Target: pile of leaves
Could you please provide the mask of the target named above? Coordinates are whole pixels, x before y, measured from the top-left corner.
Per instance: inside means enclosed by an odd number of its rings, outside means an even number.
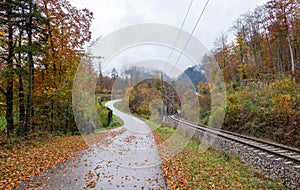
[[[15,144],[13,147],[3,146],[0,149],[0,189],[12,189],[17,187],[22,181],[30,179],[34,176],[54,167],[57,164],[64,161],[69,158],[77,152],[88,148],[88,144],[93,144],[98,142],[106,138],[108,134],[114,135],[114,132],[102,131],[97,131],[94,133],[89,135],[77,136],[56,136],[39,139],[25,141],[19,144]]]
[[[270,180],[256,173],[248,167],[243,165],[238,158],[228,155],[221,151],[213,149],[203,152],[199,152],[199,143],[195,141],[191,141],[182,151],[174,157],[168,160],[164,160],[161,167],[163,171],[164,178],[169,189],[280,189],[284,188],[282,184]],[[170,135],[165,133],[167,130],[169,134],[170,129],[165,125],[155,130],[154,134],[157,144],[163,143]]]
[[[17,145],[13,146],[13,148],[1,147],[0,156],[0,189],[11,189],[16,187],[21,182],[32,177],[37,174],[41,173],[41,172],[53,167],[58,163],[64,161],[78,151],[87,148],[87,146],[81,136],[64,137],[60,137],[56,136],[43,141],[37,140],[33,140]]]

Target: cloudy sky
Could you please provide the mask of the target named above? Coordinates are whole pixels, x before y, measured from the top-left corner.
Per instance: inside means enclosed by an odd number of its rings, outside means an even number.
[[[95,18],[92,24],[92,39],[95,39],[100,36],[104,36],[126,26],[143,23],[157,23],[171,25],[180,28],[190,2],[190,0],[69,0],[71,4],[79,8],[87,8],[93,12]],[[223,32],[227,32],[233,24],[236,19],[242,14],[254,9],[256,6],[264,4],[267,0],[210,0],[208,5],[195,31],[194,36],[200,40],[208,50],[213,48],[215,39]],[[206,0],[194,0],[189,14],[187,18],[186,23],[182,29],[188,32],[191,32],[199,15],[203,8]],[[127,54],[123,58],[128,60],[130,56]],[[130,54],[137,54],[137,52],[133,52]],[[122,60],[119,55],[119,61]]]

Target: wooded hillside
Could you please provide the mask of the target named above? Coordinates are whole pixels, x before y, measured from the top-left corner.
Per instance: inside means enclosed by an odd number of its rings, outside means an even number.
[[[253,11],[240,16],[228,34],[234,35],[234,40],[230,43],[226,34],[223,34],[216,40],[214,52],[217,61],[222,70],[227,87],[227,101],[226,116],[224,124],[225,129],[258,137],[268,139],[291,146],[300,147],[300,71],[300,5],[298,1],[294,0],[270,0],[265,5],[258,7]],[[200,90],[200,101],[206,100],[203,90]],[[200,83],[201,88],[207,84]]]

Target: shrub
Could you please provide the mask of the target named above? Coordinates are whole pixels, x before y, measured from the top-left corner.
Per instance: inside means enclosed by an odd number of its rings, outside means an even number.
[[[266,138],[280,143],[292,145],[296,147],[300,147],[300,128],[299,130],[300,122],[300,88],[288,78],[283,78],[283,79],[275,82],[269,86],[258,88],[251,90],[246,88],[243,90],[236,92],[231,92],[227,97],[226,117],[224,123],[224,129],[230,130],[262,138]]]
[[[108,114],[109,110],[104,106],[99,104],[97,106],[97,112],[100,125],[98,126],[103,127],[108,127]]]

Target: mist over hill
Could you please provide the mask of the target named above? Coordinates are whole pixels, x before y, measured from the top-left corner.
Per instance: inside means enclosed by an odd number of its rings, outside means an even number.
[[[184,72],[184,73],[180,75],[177,79],[178,82],[183,83],[188,83],[189,81],[190,80],[193,84],[195,89],[198,90],[198,83],[201,82],[205,82],[207,81],[205,75],[204,76],[204,71],[200,65],[195,65],[195,66],[187,68]]]

